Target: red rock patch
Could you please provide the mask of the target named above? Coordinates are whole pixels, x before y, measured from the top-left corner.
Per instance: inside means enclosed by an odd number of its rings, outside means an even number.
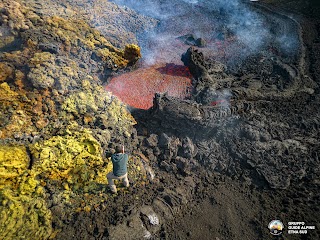
[[[123,102],[133,107],[141,109],[147,109],[153,106],[153,98],[155,93],[163,93],[167,92],[169,96],[184,98],[188,95],[188,90],[191,86],[191,75],[187,67],[170,63],[171,64],[159,64],[148,67],[141,68],[135,71],[114,77],[106,87],[106,91],[111,91],[114,95],[118,96]]]

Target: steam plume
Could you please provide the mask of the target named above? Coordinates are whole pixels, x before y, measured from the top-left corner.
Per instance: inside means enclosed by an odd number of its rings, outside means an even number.
[[[176,39],[184,34],[192,34],[197,38],[201,38],[205,40],[206,46],[202,51],[220,60],[230,61],[233,56],[244,57],[260,51],[271,44],[277,44],[279,48],[287,54],[293,52],[298,43],[297,35],[290,28],[279,31],[276,21],[270,23],[268,19],[256,11],[250,6],[249,1],[231,0],[228,1],[222,0],[129,0],[113,0],[119,5],[124,5],[130,7],[139,13],[161,20],[158,28],[144,33],[139,36],[139,43],[142,47],[145,62],[151,64],[157,62],[172,62],[177,63],[180,59],[181,54],[189,47]]]

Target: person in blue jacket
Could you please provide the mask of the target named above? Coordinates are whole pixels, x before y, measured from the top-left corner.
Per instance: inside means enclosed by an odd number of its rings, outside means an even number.
[[[111,160],[113,165],[113,171],[107,174],[108,184],[110,189],[113,193],[117,193],[117,189],[115,184],[114,183],[114,179],[121,180],[122,180],[125,187],[129,187],[129,183],[127,175],[128,154],[124,153],[124,146],[122,146],[122,148],[120,145],[116,146],[116,152],[111,156]]]

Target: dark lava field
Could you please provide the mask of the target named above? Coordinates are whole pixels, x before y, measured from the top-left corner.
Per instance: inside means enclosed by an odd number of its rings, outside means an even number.
[[[1,0],[0,7],[0,239],[120,239],[199,239],[210,240],[301,239],[320,240],[320,8],[316,1],[173,0],[113,0],[80,1],[66,0]],[[107,186],[106,174],[112,170],[111,156],[117,144],[122,144],[129,155],[128,172],[130,187],[126,188],[117,181],[118,193],[112,195]]]

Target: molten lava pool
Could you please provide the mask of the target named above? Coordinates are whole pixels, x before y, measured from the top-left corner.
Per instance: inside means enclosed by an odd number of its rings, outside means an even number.
[[[118,76],[111,79],[110,83],[106,86],[106,90],[111,92],[119,98],[125,103],[133,107],[141,109],[147,109],[152,107],[155,93],[166,93],[171,96],[182,98],[186,97],[191,86],[191,75],[188,68],[182,65],[166,64],[159,64],[148,67],[144,67],[129,73],[126,73]]]

